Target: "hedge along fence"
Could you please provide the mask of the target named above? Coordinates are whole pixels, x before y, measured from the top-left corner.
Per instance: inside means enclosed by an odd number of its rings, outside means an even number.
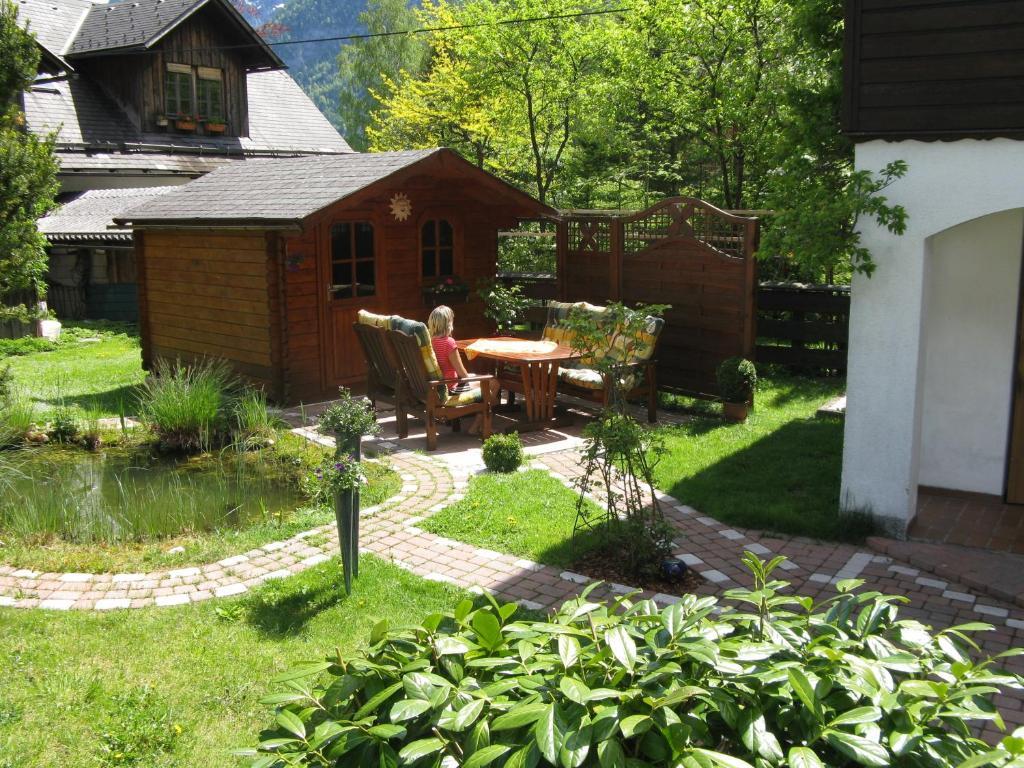
[[[793,284],[789,283],[761,283],[757,293],[757,335],[756,358],[758,362],[781,364],[806,373],[842,373],[846,371],[850,305],[850,286]]]

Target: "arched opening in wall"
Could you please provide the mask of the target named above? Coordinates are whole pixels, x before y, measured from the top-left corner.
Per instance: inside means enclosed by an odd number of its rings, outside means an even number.
[[[920,447],[918,465],[919,503],[915,526],[920,530],[936,523],[928,513],[928,504],[941,505],[948,514],[939,516],[966,538],[954,542],[983,547],[980,520],[951,519],[952,510],[968,503],[1002,505],[1004,501],[1024,504],[1024,400],[1018,371],[1024,370],[1020,340],[1022,265],[1024,250],[1024,208],[990,214],[941,231],[926,240],[920,388]],[[962,500],[948,505],[934,500],[942,497]],[[1024,506],[1011,511],[1016,516],[1024,515]],[[1020,429],[1012,429],[1015,420],[1020,423]],[[940,538],[935,531],[926,538]]]

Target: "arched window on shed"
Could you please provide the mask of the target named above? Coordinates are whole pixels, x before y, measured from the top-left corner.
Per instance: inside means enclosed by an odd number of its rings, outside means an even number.
[[[434,278],[453,275],[455,272],[454,235],[453,228],[450,222],[444,219],[432,219],[424,222],[421,229],[421,273],[423,278]]]

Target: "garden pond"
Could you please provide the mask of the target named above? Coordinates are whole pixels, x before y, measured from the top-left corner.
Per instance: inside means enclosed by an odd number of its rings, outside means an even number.
[[[145,450],[118,448],[92,453],[70,448],[50,447],[0,454],[0,530],[20,538],[56,538],[80,544],[141,541],[191,533],[242,528],[284,516],[304,501],[291,470],[272,458],[263,458],[260,452],[241,452],[233,449],[186,459],[170,459]]]

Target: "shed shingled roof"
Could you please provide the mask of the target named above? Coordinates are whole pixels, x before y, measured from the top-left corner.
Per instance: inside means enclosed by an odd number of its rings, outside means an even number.
[[[144,200],[163,195],[176,188],[173,185],[124,189],[106,189],[90,190],[79,194],[46,216],[38,220],[39,231],[52,243],[66,242],[109,241],[132,241],[131,228],[115,224],[113,219],[131,208],[136,207]]]
[[[247,221],[275,223],[298,222],[316,212],[407,167],[445,150],[428,149],[393,152],[365,153],[273,159],[256,159],[223,167],[180,187],[176,187],[167,194],[128,211],[121,217],[121,221],[144,222],[202,222]]]

